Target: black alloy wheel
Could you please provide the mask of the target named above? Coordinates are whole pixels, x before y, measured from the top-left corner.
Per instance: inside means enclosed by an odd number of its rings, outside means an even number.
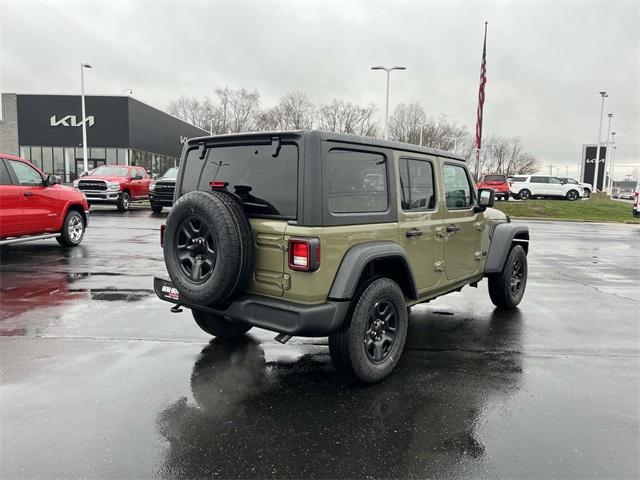
[[[520,191],[518,197],[522,200],[526,200],[530,198],[531,194],[530,190],[524,189]]]
[[[525,274],[525,268],[523,262],[522,257],[516,256],[512,267],[510,283],[510,288],[512,296],[515,298],[519,297],[524,286]]]
[[[567,200],[571,201],[575,201],[579,197],[578,192],[574,190],[570,190],[566,195]]]
[[[366,354],[370,361],[377,364],[384,362],[387,358],[395,345],[397,333],[398,315],[396,308],[390,300],[385,299],[377,302],[372,309],[367,322],[365,325],[364,340]]]
[[[202,218],[197,215],[192,215],[183,220],[176,231],[175,245],[176,245],[175,253],[177,262],[183,274],[192,282],[196,284],[204,283],[211,275],[215,267],[217,246],[215,236],[213,232]]]

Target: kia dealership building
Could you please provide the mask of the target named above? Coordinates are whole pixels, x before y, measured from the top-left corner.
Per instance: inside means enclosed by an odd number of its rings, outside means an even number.
[[[183,142],[188,138],[207,135],[207,131],[180,120],[166,113],[127,96],[85,96],[86,108],[86,123],[89,170],[105,164],[137,165],[155,173],[162,173],[168,168],[178,164]],[[30,161],[49,174],[59,175],[66,183],[74,180],[83,170],[81,97],[72,95],[38,95],[2,94],[2,111],[0,117],[0,153],[17,155]]]

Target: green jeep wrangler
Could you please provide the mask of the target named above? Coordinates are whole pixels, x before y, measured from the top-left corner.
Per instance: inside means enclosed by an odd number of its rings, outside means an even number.
[[[276,339],[284,344],[292,336],[329,336],[329,352],[337,368],[363,381],[376,382],[388,375],[398,362],[406,340],[409,307],[477,283],[487,276],[491,301],[500,308],[514,308],[521,302],[527,280],[528,227],[513,225],[503,213],[492,208],[495,193],[490,189],[477,190],[464,161],[452,153],[389,141],[317,131],[236,134],[192,139],[184,145],[174,196],[174,207],[161,231],[165,263],[171,280],[155,278],[154,289],[161,299],[176,304],[171,310],[180,312],[180,305],[191,309],[196,323],[207,333],[227,340],[239,337],[255,326],[279,333]]]

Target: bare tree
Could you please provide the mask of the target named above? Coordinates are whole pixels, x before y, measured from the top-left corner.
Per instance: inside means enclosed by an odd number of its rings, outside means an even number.
[[[175,101],[169,103],[167,111],[178,118],[204,129],[208,129],[208,121],[209,113],[212,108],[211,103],[207,97],[202,101],[195,98],[182,96]]]
[[[256,118],[259,113],[260,105],[260,97],[257,90],[249,91],[245,89],[241,89],[233,92],[229,101],[229,132],[240,132],[254,130],[255,128]]]
[[[374,116],[377,108],[372,104],[365,107],[361,107],[350,102],[335,99],[330,103],[321,106],[319,112],[320,129],[336,132],[359,135],[370,136],[375,136],[378,131],[378,123]]]
[[[422,107],[417,103],[406,104],[400,103],[395,109],[389,121],[389,135],[391,139],[402,142],[418,144],[419,140],[421,126],[426,122],[426,116]]]
[[[281,129],[286,130],[295,130],[310,129],[314,126],[317,114],[317,110],[314,104],[310,101],[305,93],[301,92],[290,92],[283,96],[280,100],[273,113],[275,118],[277,118]]]

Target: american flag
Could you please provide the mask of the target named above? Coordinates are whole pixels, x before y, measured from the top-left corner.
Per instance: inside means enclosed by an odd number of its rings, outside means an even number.
[[[478,97],[476,132],[476,150],[477,174],[479,175],[480,171],[479,166],[482,134],[483,107],[485,99],[485,85],[487,81],[486,74],[486,46],[487,26],[487,22],[485,22],[485,28],[483,49],[480,76],[480,83]]]

